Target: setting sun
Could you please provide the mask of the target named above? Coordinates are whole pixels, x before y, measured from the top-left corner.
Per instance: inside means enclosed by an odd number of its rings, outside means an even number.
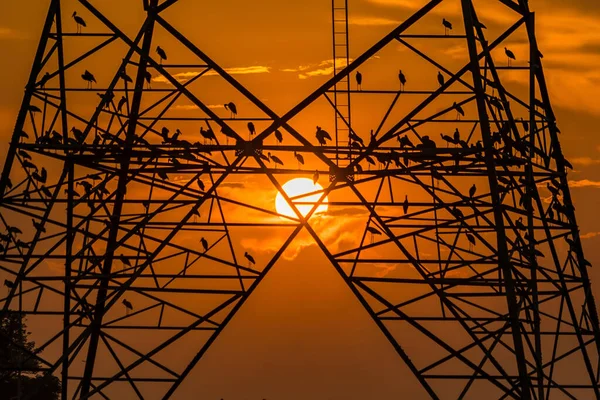
[[[305,178],[296,178],[289,181],[282,186],[283,189],[288,196],[293,199],[294,203],[316,202],[321,198],[321,193],[317,193],[299,198],[294,198],[296,197],[311,193],[322,191],[323,187],[317,183],[315,184],[311,179]],[[298,217],[280,192],[278,192],[275,201],[276,211],[281,215],[294,218]],[[300,204],[302,205],[297,205],[298,209],[303,216],[307,215],[313,207],[313,204]],[[327,211],[328,207],[328,198],[325,197],[323,204],[319,205],[315,213],[323,213]]]

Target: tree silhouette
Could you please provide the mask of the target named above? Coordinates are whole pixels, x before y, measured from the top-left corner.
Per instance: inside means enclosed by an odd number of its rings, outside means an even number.
[[[43,376],[41,365],[35,355],[38,351],[34,342],[29,340],[24,318],[20,313],[8,311],[0,320],[0,398],[8,400],[26,399],[35,400],[55,400],[59,398],[61,386],[58,377],[52,376]]]

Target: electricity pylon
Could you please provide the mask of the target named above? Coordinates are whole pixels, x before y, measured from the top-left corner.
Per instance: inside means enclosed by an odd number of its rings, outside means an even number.
[[[144,22],[136,33],[125,32],[98,1],[80,0],[72,20],[60,0],[52,0],[0,180],[0,215],[2,226],[0,269],[7,289],[0,299],[2,313],[18,311],[43,329],[31,331],[40,350],[28,356],[40,360],[43,373],[61,376],[63,398],[176,398],[183,383],[221,332],[301,233],[311,237],[404,362],[422,398],[600,399],[598,380],[599,324],[567,180],[568,161],[563,157],[534,30],[534,16],[525,0],[487,2],[432,0],[366,51],[351,62],[291,110],[280,117],[165,19],[163,12],[184,0],[146,0],[137,5]],[[320,182],[325,189],[316,189],[317,201],[281,193],[296,215],[280,215],[255,194],[259,187],[280,191],[284,180],[301,175]],[[353,110],[335,110],[335,121],[322,120],[316,133],[302,121],[315,105],[336,106],[332,98],[339,93],[352,99]],[[341,240],[323,234],[322,218],[315,210],[328,199],[328,213],[353,234]],[[514,36],[528,41],[517,56],[506,48]],[[387,56],[390,74],[368,74],[371,63],[384,63]],[[340,126],[347,136],[333,145],[326,129]],[[508,18],[485,20],[491,4]],[[359,68],[365,77],[361,90],[352,86]],[[266,252],[252,247],[255,243],[268,243]],[[440,11],[451,12],[443,26]],[[408,81],[401,86],[399,68]],[[369,112],[355,112],[368,104]]]

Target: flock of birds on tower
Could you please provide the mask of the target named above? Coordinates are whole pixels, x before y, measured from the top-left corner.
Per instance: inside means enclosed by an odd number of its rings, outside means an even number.
[[[511,128],[507,122],[500,129],[492,134],[493,147],[492,151],[498,159],[517,163],[522,162],[513,155],[515,151],[525,155],[535,150],[525,141],[516,141],[511,134]],[[553,178],[546,186],[552,197],[547,216],[550,220],[568,218],[572,211],[559,200],[564,186]],[[31,179],[40,185],[40,190],[48,199],[54,195],[45,185],[49,176],[46,169],[35,165],[30,154],[24,150],[18,151],[23,167],[30,173]],[[462,137],[457,127],[452,135],[440,134],[441,139],[449,146],[466,151],[472,151],[476,157],[481,157],[483,147],[481,142],[470,143]],[[0,234],[0,253],[6,253],[12,245],[16,249],[28,249],[32,244],[19,238],[23,233],[18,227],[9,226],[5,234]],[[110,193],[105,186],[105,182],[94,184],[100,177],[98,173],[76,182],[76,187],[81,187],[85,193],[84,197],[91,199],[92,194],[99,199]],[[393,162],[397,167],[401,167],[401,154],[392,149],[388,152],[374,152],[373,157],[366,155],[365,160],[370,167],[377,165],[376,161],[387,168]],[[432,150],[438,146],[429,136],[420,136],[420,143],[414,145],[409,137],[398,135],[397,139],[401,149]],[[192,144],[180,138],[182,133],[178,128],[171,136],[169,128],[163,127],[160,132],[163,144],[177,145],[189,148]],[[37,138],[37,144],[63,144],[64,140],[63,135],[55,131],[49,131]],[[316,126],[315,138],[320,146],[325,146],[332,141],[332,135],[320,126]],[[66,139],[70,145],[83,145],[87,133],[73,126],[71,132],[74,137]],[[207,127],[201,127],[199,132],[204,141],[204,145],[217,141],[217,136],[207,122]],[[351,129],[349,135],[351,148],[359,150],[366,146],[363,139]],[[284,166],[284,160],[267,151],[267,155],[259,154],[261,159],[277,166]],[[86,70],[80,75],[89,90],[97,81],[92,71]],[[238,118],[238,108],[234,102],[227,102],[224,107],[232,120]],[[71,15],[76,24],[78,35],[87,26],[85,20],[75,12]],[[104,140],[120,141],[117,137],[108,133],[97,133],[94,139],[94,145]],[[221,130],[227,141],[231,138],[239,141],[238,135],[225,124]],[[466,115],[461,103],[454,102],[450,109],[456,111],[456,121]],[[155,50],[161,66],[168,59],[167,52],[158,45]],[[406,74],[400,69],[398,73],[400,92],[404,92],[407,82]],[[355,74],[357,90],[363,91],[364,75],[358,70]],[[520,200],[520,205],[526,208],[531,206],[531,193],[525,192]],[[509,180],[499,176],[499,192],[508,191],[507,187],[513,183]],[[129,100],[123,95],[115,108],[118,113],[122,113]],[[250,141],[258,133],[253,122],[246,122]],[[371,235],[371,242],[373,237],[382,234],[381,228],[369,225],[366,229]],[[31,219],[35,232],[44,234],[45,230],[42,222]],[[503,110],[506,106],[500,99],[493,97],[489,102],[499,110]],[[131,78],[123,69],[118,76],[126,85],[134,83]],[[106,105],[113,102],[114,94],[110,93],[98,94]],[[505,46],[504,50],[510,67],[517,56]],[[304,156],[295,150],[293,154],[299,168],[305,164]],[[442,23],[446,37],[453,28],[452,23],[444,18]],[[256,263],[254,257],[246,251],[243,255],[251,269]],[[515,223],[515,228],[518,232],[528,230],[520,217]],[[134,309],[133,304],[124,298],[122,302],[128,315]],[[202,237],[200,242],[205,254],[211,248],[206,238]],[[441,88],[446,84],[444,75],[438,70],[437,82]],[[472,202],[478,188],[473,184],[469,191],[468,199]],[[404,214],[408,213],[410,204],[407,194],[402,204]],[[280,130],[274,130],[274,136],[278,144],[284,140]],[[15,288],[15,282],[5,278],[4,285],[11,290]],[[146,72],[143,78],[150,88],[152,78],[150,72]],[[128,257],[121,255],[117,258],[125,265],[131,267]],[[43,88],[51,76],[46,72],[39,85]],[[76,189],[65,192],[76,198],[83,197]],[[42,112],[38,107],[31,105],[28,110],[32,114]],[[468,242],[474,246],[476,242],[472,234],[467,234]],[[150,145],[145,139],[137,136],[136,143]],[[461,217],[462,212],[454,206],[453,212],[457,218]],[[520,120],[525,131],[530,130],[527,121]],[[319,171],[315,171],[313,178],[315,184],[319,177]],[[204,183],[198,178],[199,187],[204,191]],[[21,138],[28,139],[29,135],[22,131]],[[162,179],[168,179],[168,175],[158,173]],[[410,161],[406,156],[403,164],[408,165]],[[375,141],[375,136],[371,130],[371,142]],[[486,29],[485,25],[477,23],[479,28]],[[7,186],[12,189],[12,183],[8,179]],[[89,199],[88,205],[92,208],[94,203]],[[28,198],[30,193],[24,192],[24,198]],[[563,160],[567,166],[573,168],[567,161]],[[358,163],[357,168],[361,172],[362,168]],[[524,240],[530,239],[526,233]],[[456,159],[460,153],[455,152]]]
[[[326,146],[333,137],[325,130],[318,126],[314,137],[320,146]],[[202,126],[200,133],[204,140],[204,144],[216,142],[217,138],[214,132],[209,126],[206,130]],[[364,146],[364,141],[354,131],[350,130],[350,146],[358,150]],[[87,88],[91,89],[97,81],[94,75],[86,69],[81,77],[87,84]],[[238,116],[238,108],[234,102],[229,102],[224,105],[225,110],[229,111],[231,120]],[[230,138],[237,140],[237,136],[232,129],[225,125],[221,129],[221,133],[225,136],[227,145]],[[86,21],[74,11],[73,16],[77,26],[77,33],[81,33],[82,28],[86,27]],[[156,50],[161,67],[168,58],[166,50],[157,45]],[[260,156],[265,162],[272,162],[276,165],[283,165],[282,160],[275,155]],[[456,112],[456,119],[459,120],[466,115],[461,105],[454,102],[452,107]],[[405,90],[407,78],[403,71],[399,69],[398,76],[401,92]],[[256,135],[257,131],[253,122],[247,122],[247,128],[250,141]],[[357,70],[355,77],[358,91],[362,91],[363,85],[363,74]],[[442,23],[446,37],[453,28],[452,23],[444,18]],[[421,147],[430,148],[435,147],[435,143],[428,137],[423,137]],[[163,143],[186,143],[177,141],[178,134],[169,139],[163,133]],[[128,102],[124,95],[118,103],[117,110],[120,113]],[[445,76],[438,70],[437,81],[440,87],[445,86]],[[294,151],[294,157],[297,161],[299,167],[304,164],[304,156]],[[398,138],[402,147],[413,147],[408,138]],[[516,59],[513,52],[505,47],[505,53],[509,62]],[[277,143],[283,143],[283,136],[279,130],[275,130],[274,135]],[[133,83],[132,79],[123,71],[120,76],[126,84]],[[465,145],[465,143],[454,139],[449,141],[447,136],[442,134],[442,138],[448,143]],[[113,94],[98,95],[108,102],[112,100]],[[147,72],[145,78],[149,86],[151,82],[151,74]],[[490,101],[500,106],[499,99],[495,98]],[[477,23],[480,28],[487,29],[482,23]],[[367,163],[371,164],[372,159],[366,158]],[[52,135],[43,139],[52,140]],[[371,140],[375,139],[372,135]]]

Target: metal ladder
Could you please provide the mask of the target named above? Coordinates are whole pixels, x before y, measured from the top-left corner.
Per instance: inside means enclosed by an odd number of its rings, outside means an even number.
[[[334,85],[333,92],[333,101],[335,109],[335,134],[336,156],[336,164],[341,167],[349,164],[351,160],[349,153],[341,152],[338,149],[351,146],[349,141],[351,122],[350,93],[350,76],[346,76]],[[349,63],[349,41],[348,18],[348,0],[332,0],[332,18],[333,40],[333,61],[334,73],[336,75],[346,67]]]

